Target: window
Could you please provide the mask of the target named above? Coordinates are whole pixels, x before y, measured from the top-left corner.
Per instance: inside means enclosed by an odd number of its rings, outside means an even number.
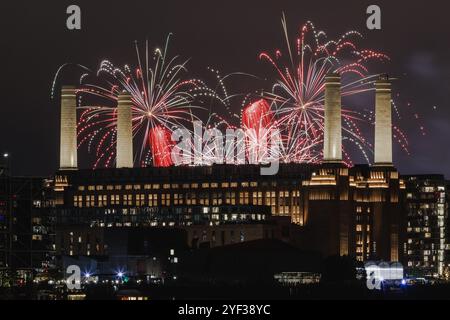
[[[158,205],[158,194],[149,194],[148,197],[148,205],[151,207],[157,207]]]
[[[171,195],[169,194],[162,194],[161,197],[161,205],[164,206],[170,206],[171,202]]]
[[[81,196],[74,196],[74,207],[83,207],[83,197]]]
[[[120,205],[120,196],[118,195],[112,195],[110,196],[111,204],[112,205]]]
[[[222,194],[220,193],[213,193],[212,196],[212,204],[215,205],[221,205],[222,203]]]
[[[107,206],[107,195],[99,195],[98,198],[98,206],[101,207]]]
[[[183,205],[184,200],[183,198],[183,194],[179,194],[178,193],[174,194],[174,205]]]
[[[136,206],[145,206],[145,195],[143,194],[140,194],[136,195]]]
[[[248,205],[249,203],[249,192],[240,192],[239,195],[239,204],[242,205]]]
[[[86,207],[94,207],[95,205],[95,196],[93,195],[87,195],[86,198]]]
[[[257,205],[262,206],[263,204],[263,193],[261,192],[253,192],[252,196],[253,200],[253,205]]]
[[[196,205],[196,194],[194,193],[187,193],[186,196],[186,204],[189,205]]]
[[[126,195],[123,195],[123,205],[126,206],[131,206],[133,205],[133,201],[132,200],[133,196],[130,194]]]

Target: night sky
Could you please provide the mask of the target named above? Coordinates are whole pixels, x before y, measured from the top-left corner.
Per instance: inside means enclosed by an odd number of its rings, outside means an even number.
[[[0,51],[2,76],[0,118],[0,153],[9,152],[12,156],[13,173],[19,175],[51,175],[58,168],[59,130],[59,101],[50,99],[51,82],[58,67],[66,62],[80,63],[95,70],[102,59],[108,58],[119,65],[135,62],[134,41],[148,41],[154,47],[163,45],[168,32],[174,33],[170,51],[190,60],[187,68],[194,77],[202,77],[207,66],[218,68],[224,74],[240,71],[266,78],[275,78],[271,69],[257,58],[261,51],[271,51],[284,45],[281,23],[282,11],[286,13],[290,34],[294,36],[299,26],[308,20],[312,20],[318,28],[326,31],[331,39],[353,28],[360,31],[365,35],[364,46],[386,52],[393,62],[383,65],[379,72],[386,72],[398,79],[394,83],[394,92],[402,115],[401,126],[409,135],[411,155],[406,154],[395,144],[393,161],[402,174],[443,173],[450,178],[450,106],[449,102],[450,82],[450,4],[441,0],[415,1],[333,1],[273,0],[269,1],[237,0],[176,0],[78,1],[24,1],[16,0],[2,5],[2,16],[0,23],[2,47]],[[382,10],[382,31],[371,31],[366,28],[366,7],[371,4],[379,4]],[[71,4],[78,4],[82,11],[82,31],[69,31],[66,27],[66,7]],[[244,79],[232,81],[231,88],[243,92],[253,86]],[[90,163],[80,154],[81,167],[88,167]],[[77,79],[69,76],[63,80],[72,85]],[[426,137],[422,135],[419,126],[425,126]],[[418,121],[413,117],[416,113],[421,116]],[[374,106],[372,100],[364,103]]]

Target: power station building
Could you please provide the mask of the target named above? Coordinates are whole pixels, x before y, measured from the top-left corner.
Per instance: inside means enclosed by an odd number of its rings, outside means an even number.
[[[262,176],[258,165],[215,165],[206,167],[184,166],[165,168],[133,168],[131,113],[132,98],[124,92],[118,99],[117,156],[116,169],[77,170],[76,127],[72,122],[76,109],[76,88],[62,87],[61,166],[55,177],[56,202],[59,223],[67,234],[56,237],[65,240],[75,237],[72,229],[118,228],[179,228],[188,232],[188,246],[208,245],[212,247],[250,240],[276,238],[291,242],[304,249],[319,251],[323,256],[342,255],[354,256],[360,261],[375,259],[390,261],[403,261],[405,242],[405,209],[404,205],[405,185],[392,162],[391,84],[387,76],[383,76],[375,83],[375,157],[373,166],[366,165],[349,168],[342,161],[341,83],[339,74],[330,74],[326,77],[325,90],[324,159],[322,165],[292,164],[281,164],[278,174],[273,176]],[[68,241],[55,244],[61,254],[75,254],[74,246],[61,246]],[[83,246],[76,254],[93,254],[82,238]],[[97,244],[89,244],[90,249]]]

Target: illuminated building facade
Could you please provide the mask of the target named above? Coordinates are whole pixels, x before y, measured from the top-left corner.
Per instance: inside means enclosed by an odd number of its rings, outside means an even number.
[[[400,200],[404,186],[395,168],[359,166],[350,169],[340,165],[329,164],[317,166],[297,164],[284,164],[276,176],[260,176],[260,167],[251,165],[237,166],[221,165],[206,167],[182,167],[86,170],[60,172],[56,177],[58,225],[75,226],[84,225],[90,228],[121,228],[153,227],[180,228],[187,231],[189,247],[205,246],[212,247],[253,240],[271,238],[292,241],[292,228],[301,235],[302,242],[296,244],[304,249],[320,251],[323,255],[352,255],[363,261],[373,258],[397,261],[401,258],[401,222],[402,204]]]
[[[366,261],[372,259],[390,261],[402,261],[403,252],[402,245],[404,241],[403,228],[403,218],[404,212],[402,199],[403,195],[404,184],[396,170],[392,167],[370,167],[365,165],[348,168],[341,165],[324,165],[316,170],[309,179],[303,183],[302,190],[304,224],[313,248],[327,256],[339,255],[343,256],[347,255],[356,257],[358,261]]]
[[[176,228],[185,230],[187,234],[186,242],[191,247],[214,247],[261,239],[289,239],[290,233],[291,223],[301,225],[303,220],[301,210],[300,188],[303,180],[310,174],[311,166],[295,165],[283,166],[277,177],[262,177],[258,166],[226,166],[114,169],[66,171],[58,174],[55,179],[58,225],[63,232],[73,232],[66,227],[71,226],[76,229],[83,225],[88,228]],[[68,248],[60,254],[95,254],[91,251],[80,252]]]
[[[418,175],[416,176],[404,176],[406,184],[407,232],[407,272],[411,275],[433,277],[442,277],[446,271],[447,263],[446,254],[449,248],[448,235],[448,186],[445,178],[441,175]]]

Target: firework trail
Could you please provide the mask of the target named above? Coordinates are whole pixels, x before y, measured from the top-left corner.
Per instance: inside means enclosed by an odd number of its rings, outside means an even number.
[[[372,50],[360,49],[357,44],[357,40],[362,38],[361,34],[356,31],[349,31],[336,40],[328,40],[325,32],[316,30],[313,24],[309,22],[302,26],[293,47],[288,35],[286,20],[283,15],[282,23],[287,47],[287,59],[285,59],[281,51],[277,49],[274,55],[264,52],[260,54],[260,59],[269,62],[276,72],[277,79],[270,92],[265,92],[263,97],[271,103],[271,112],[275,114],[276,125],[282,133],[283,148],[282,157],[283,162],[308,163],[319,163],[322,159],[322,152],[324,121],[324,104],[325,76],[331,72],[336,72],[342,75],[342,97],[348,97],[374,90],[374,82],[380,75],[370,75],[367,66],[370,61],[381,62],[388,61],[389,57],[382,53]],[[367,121],[362,108],[358,111],[351,110],[343,106],[342,112],[343,122],[343,140],[352,144],[360,150],[368,163],[370,163],[367,153],[372,151],[372,146],[362,134],[360,125]],[[352,163],[345,146],[344,151],[345,162],[349,167]],[[403,133],[397,135],[406,139]],[[402,140],[402,146],[408,144]]]

